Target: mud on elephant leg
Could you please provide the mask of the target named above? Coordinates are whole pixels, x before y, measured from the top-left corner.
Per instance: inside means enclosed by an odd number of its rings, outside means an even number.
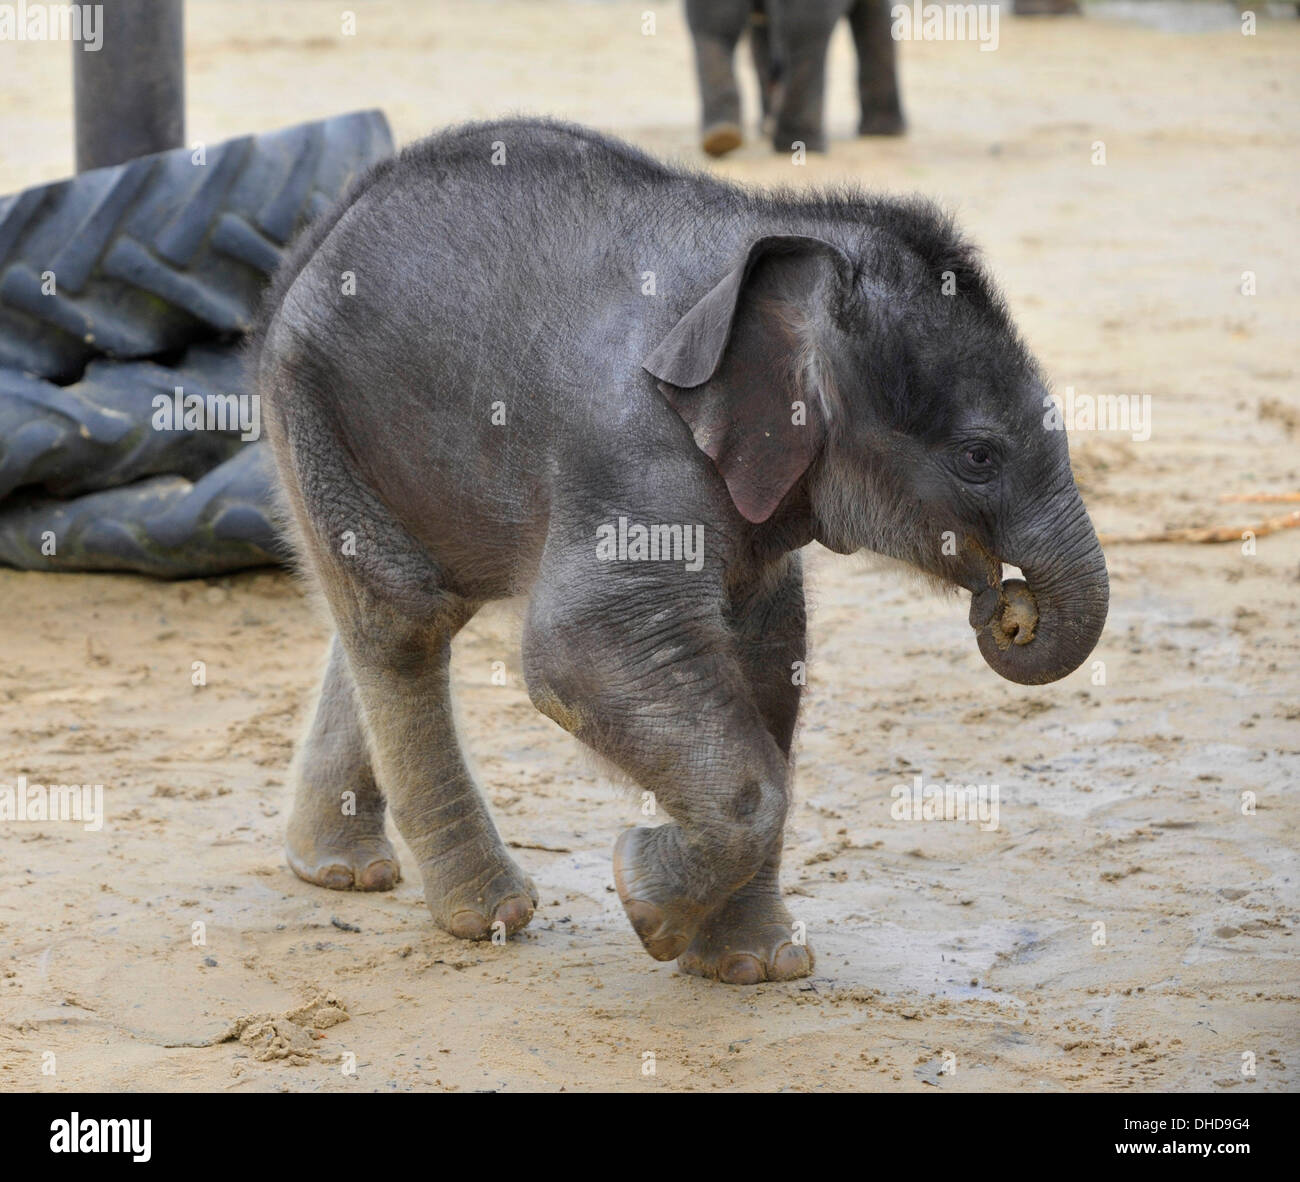
[[[861,114],[858,130],[859,135],[900,135],[905,129],[897,76],[896,45],[891,32],[891,0],[857,0],[848,13],[858,60],[858,86]]]
[[[740,97],[733,66],[736,47],[750,16],[751,0],[686,0],[686,15],[694,45],[696,67],[701,103],[701,147],[709,155],[720,156],[740,146],[743,140]]]
[[[626,830],[618,841],[614,857],[615,883],[634,930],[651,956],[665,961],[683,954],[707,918],[757,873],[779,846],[787,802],[787,762],[754,704],[732,640],[716,611],[717,595],[684,593],[680,571],[640,569],[635,575],[591,573],[584,547],[555,573],[544,572],[533,594],[525,636],[524,661],[530,695],[537,707],[629,775],[674,819],[674,823]]]
[[[300,747],[292,772],[295,794],[285,847],[290,868],[303,880],[332,889],[389,890],[401,879],[398,861],[385,833],[385,800],[375,780],[361,722],[360,709],[341,643],[335,636],[310,730]]]

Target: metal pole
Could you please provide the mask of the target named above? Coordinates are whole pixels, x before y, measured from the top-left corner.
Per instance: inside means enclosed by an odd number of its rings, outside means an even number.
[[[184,145],[183,0],[107,0],[100,10],[104,27],[102,46],[91,52],[73,40],[76,159],[77,172],[118,164],[136,157]]]

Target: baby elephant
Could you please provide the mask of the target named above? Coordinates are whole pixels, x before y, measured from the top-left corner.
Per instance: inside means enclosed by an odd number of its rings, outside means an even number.
[[[738,984],[802,976],[814,963],[782,900],[778,876],[806,642],[800,549],[815,540],[839,554],[876,550],[972,595],[970,618],[984,659],[1002,676],[1028,685],[1063,678],[1085,659],[1101,634],[1109,593],[1104,559],[1072,478],[1066,442],[1035,366],[970,248],[930,204],[847,193],[769,196],[673,169],[591,131],[549,122],[514,120],[460,127],[417,144],[366,174],[335,214],[316,220],[273,281],[253,360],[302,562],[317,578],[337,628],[316,713],[298,760],[287,857],[299,877],[332,889],[389,889],[400,875],[384,826],[385,799],[418,865],[435,922],[460,938],[515,932],[531,920],[538,894],[500,839],[457,743],[447,669],[452,638],[484,602],[527,595],[522,671],[536,707],[629,775],[673,821],[624,832],[614,850],[615,887],[646,951],[689,972]],[[1019,565],[1028,581],[1001,582],[1001,562]]]

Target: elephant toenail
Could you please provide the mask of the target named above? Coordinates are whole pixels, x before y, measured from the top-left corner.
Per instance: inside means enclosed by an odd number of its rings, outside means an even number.
[[[350,868],[339,864],[333,864],[322,869],[318,874],[319,882],[325,887],[338,890],[350,888],[353,884],[353,874]]]
[[[744,985],[756,984],[764,980],[763,967],[757,957],[746,953],[738,953],[725,958],[719,966],[719,979],[726,983]]]
[[[489,933],[489,926],[484,916],[477,911],[466,909],[458,911],[450,917],[449,926],[450,933],[462,939],[481,939]]]
[[[396,866],[393,862],[386,860],[376,860],[365,867],[359,879],[359,887],[364,890],[386,890],[395,885],[399,878]]]
[[[495,918],[497,922],[503,923],[507,934],[511,934],[526,925],[532,917],[534,910],[532,901],[524,896],[512,896],[499,904],[495,910]]]
[[[813,961],[811,950],[806,946],[799,946],[788,943],[781,946],[772,958],[772,980],[787,980],[805,976],[811,969]]]

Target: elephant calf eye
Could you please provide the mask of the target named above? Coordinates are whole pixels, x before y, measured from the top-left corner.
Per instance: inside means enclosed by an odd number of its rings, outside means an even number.
[[[979,484],[990,482],[996,477],[998,470],[998,457],[994,448],[986,443],[973,442],[965,445],[958,454],[959,458],[956,463],[957,474],[967,482]]]

